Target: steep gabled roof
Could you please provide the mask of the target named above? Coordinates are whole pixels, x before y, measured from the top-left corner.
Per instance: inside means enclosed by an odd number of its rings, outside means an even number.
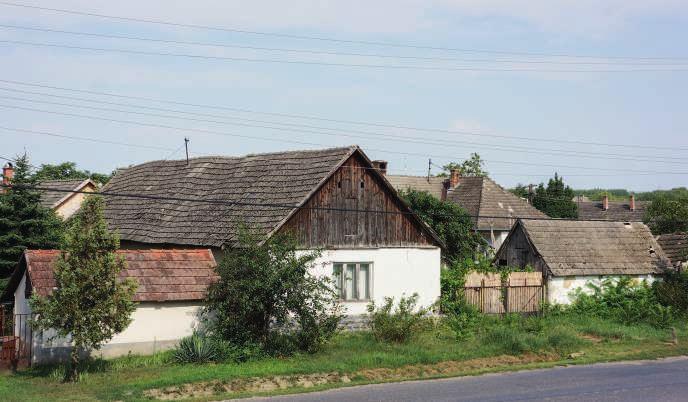
[[[435,197],[440,199],[442,195],[444,181],[447,180],[445,177],[431,176],[430,177],[424,176],[391,175],[386,175],[387,180],[397,189],[401,191],[409,190],[410,189],[422,192],[426,192]]]
[[[89,179],[77,179],[75,180],[50,180],[42,181],[37,184],[38,187],[50,188],[55,190],[41,190],[41,205],[47,208],[55,208],[61,204],[67,199],[71,197],[75,194],[68,191],[80,191],[90,185],[97,189],[96,183]]]
[[[120,250],[116,253],[124,258],[127,268],[120,273],[120,277],[136,279],[138,285],[134,300],[139,302],[154,301],[191,301],[202,300],[205,296],[208,285],[218,278],[214,270],[216,264],[212,251],[205,249],[170,250]],[[53,273],[56,262],[61,252],[57,250],[25,250],[18,267],[13,274],[2,297],[3,301],[10,301],[26,271],[31,292],[43,297],[50,295],[56,285]]]
[[[667,256],[673,264],[677,264],[681,262],[688,262],[688,233],[673,233],[671,234],[663,234],[657,237],[658,242]]]
[[[640,201],[635,201],[635,209],[631,211],[629,202],[622,202],[608,201],[608,210],[604,210],[602,201],[582,201],[577,202],[578,208],[578,220],[605,220],[621,222],[642,222],[646,208],[650,202]]]
[[[515,222],[516,218],[540,218],[547,219],[548,217],[519,197],[501,187],[491,179],[487,177],[461,177],[458,186],[448,192],[447,199],[460,205],[470,213],[478,230],[509,230]]]
[[[553,275],[558,276],[585,275],[633,275],[661,273],[669,266],[668,259],[647,226],[641,223],[605,222],[558,220],[519,220],[511,232],[523,229],[529,242],[544,261]],[[508,247],[509,239],[507,239],[498,252],[498,255],[504,247]]]
[[[106,199],[105,217],[111,229],[118,232],[122,240],[148,243],[218,247],[236,244],[238,224],[243,223],[265,235],[277,232],[295,212],[354,154],[360,155],[372,174],[379,176],[394,198],[397,194],[380,173],[372,168],[372,164],[358,146],[249,155],[241,157],[205,157],[174,161],[154,161],[131,167],[117,173],[102,191]],[[134,194],[178,199],[147,199],[110,196],[107,193]],[[442,245],[435,233],[413,213],[411,218],[438,243]],[[201,199],[215,203],[190,201],[195,199]],[[409,211],[405,203],[400,203]]]

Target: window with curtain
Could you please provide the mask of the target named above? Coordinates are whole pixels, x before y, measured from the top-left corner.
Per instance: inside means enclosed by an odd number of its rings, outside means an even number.
[[[343,262],[339,263],[334,263],[333,268],[334,273],[335,287],[340,299],[347,301],[363,301],[370,300],[372,296],[372,264],[365,262]]]

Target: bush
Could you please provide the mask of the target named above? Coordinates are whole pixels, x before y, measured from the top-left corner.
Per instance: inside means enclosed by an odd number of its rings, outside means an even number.
[[[671,270],[672,271],[667,271],[662,281],[657,281],[653,283],[653,288],[660,303],[665,306],[671,307],[684,316],[688,314],[688,272],[679,272]]]
[[[221,350],[218,344],[212,339],[195,333],[190,336],[181,339],[178,345],[174,351],[174,357],[177,362],[182,363],[202,363],[215,362],[221,360]]]
[[[623,277],[617,280],[607,279],[599,286],[588,284],[593,293],[588,294],[578,289],[575,295],[574,301],[569,308],[570,312],[610,319],[626,324],[633,324],[644,323],[659,328],[668,328],[676,316],[673,307],[662,305],[655,291],[645,282],[636,285],[629,277]]]
[[[415,332],[421,330],[427,320],[426,316],[428,309],[420,307],[416,308],[417,302],[419,297],[417,293],[409,297],[401,297],[395,309],[394,306],[394,298],[390,297],[386,297],[383,305],[377,308],[374,302],[370,302],[367,308],[370,317],[371,329],[375,338],[380,341],[400,343],[404,343],[411,339]]]
[[[257,236],[245,227],[239,227],[239,246],[227,250],[216,269],[220,279],[209,287],[204,313],[210,333],[235,345],[256,345],[270,355],[288,355],[300,351],[312,353],[320,350],[335,334],[342,316],[338,297],[329,278],[314,276],[309,272],[319,252],[298,253],[296,239],[286,234],[276,234],[267,239]]]

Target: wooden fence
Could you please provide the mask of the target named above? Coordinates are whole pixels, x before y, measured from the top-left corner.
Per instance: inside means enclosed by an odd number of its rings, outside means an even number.
[[[503,282],[500,274],[482,274],[474,272],[468,275],[464,287],[464,294],[467,302],[476,307],[482,312],[488,314],[521,313],[535,313],[540,312],[544,301],[544,288],[541,272],[512,272]]]

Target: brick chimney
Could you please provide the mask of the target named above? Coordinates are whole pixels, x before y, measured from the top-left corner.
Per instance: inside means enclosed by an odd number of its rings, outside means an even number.
[[[461,172],[460,169],[451,169],[450,172],[449,187],[452,189],[457,187],[460,181],[461,176]]]
[[[9,161],[3,168],[2,174],[3,174],[2,184],[5,185],[9,185],[14,175],[14,167],[11,162],[10,164]]]
[[[447,179],[442,182],[442,184],[441,201],[446,201],[450,184],[448,179]]]
[[[636,208],[635,203],[635,199],[634,194],[630,194],[629,205],[631,211],[635,211]]]
[[[602,199],[602,202],[603,210],[605,210],[605,211],[609,209],[609,199],[608,195],[604,195]]]
[[[373,160],[372,163],[374,168],[379,171],[382,175],[386,175],[388,162],[383,160]]]

